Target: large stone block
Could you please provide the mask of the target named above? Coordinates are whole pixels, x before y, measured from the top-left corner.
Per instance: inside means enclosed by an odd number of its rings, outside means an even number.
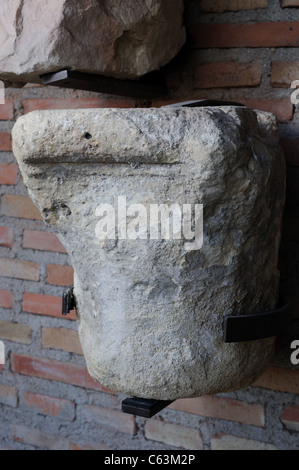
[[[284,159],[278,143],[278,132],[275,117],[268,113],[255,112],[246,108],[222,106],[213,108],[109,109],[34,112],[18,119],[13,131],[14,151],[30,194],[47,222],[51,225],[68,251],[75,271],[75,291],[80,338],[90,374],[108,388],[141,397],[167,400],[230,391],[251,384],[268,366],[273,350],[274,338],[236,343],[224,343],[222,329],[223,317],[268,311],[275,307],[278,297],[279,275],[277,261],[285,187]],[[154,215],[157,204],[169,208],[174,204],[172,218],[160,220],[163,236]],[[192,209],[190,235],[186,230],[188,215],[187,206]],[[202,213],[195,210],[203,205],[203,241],[200,235]],[[167,235],[167,223],[174,232]],[[182,225],[179,209],[183,213],[186,208]]]
[[[183,0],[142,0],[126,2],[119,0],[41,0],[1,0],[0,25],[0,79],[13,82],[39,82],[39,75],[64,69],[68,69],[123,78],[135,78],[157,69],[170,61],[177,53],[185,42],[185,30],[183,24]]]

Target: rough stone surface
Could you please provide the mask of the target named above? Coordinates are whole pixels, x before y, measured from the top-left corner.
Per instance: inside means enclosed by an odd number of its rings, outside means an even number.
[[[141,76],[166,64],[177,54],[185,41],[185,30],[183,26],[183,0],[142,0],[127,2],[119,0],[52,0],[48,3],[44,0],[1,0],[0,37],[1,48],[0,55],[0,79],[12,82],[39,82],[39,75],[65,69],[70,69],[122,78],[132,78]]]
[[[240,107],[205,108],[115,109],[34,112],[18,119],[13,131],[13,148],[30,195],[69,252],[75,273],[75,290],[80,339],[90,374],[108,388],[137,396],[165,400],[219,393],[241,388],[253,382],[268,366],[273,350],[274,338],[249,342],[225,344],[222,339],[222,320],[225,315],[256,313],[273,308],[277,302],[279,277],[277,260],[285,187],[285,170],[283,156],[278,144],[278,132],[275,118],[270,113],[256,112]],[[109,204],[117,207],[118,196],[126,196],[128,205],[141,202],[149,211],[150,204],[204,204],[204,235],[202,249],[187,252],[185,240],[99,240],[95,233],[99,218],[96,214],[100,204]]]

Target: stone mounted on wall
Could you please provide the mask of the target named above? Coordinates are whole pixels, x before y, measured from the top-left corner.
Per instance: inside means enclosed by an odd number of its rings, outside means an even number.
[[[185,41],[185,30],[183,24],[183,16],[184,4],[183,0],[134,0],[126,3],[121,0],[53,0],[49,2],[45,0],[1,0],[0,27],[0,79],[10,82],[27,82],[40,83],[39,75],[67,69],[119,78],[136,78],[155,70],[168,63],[179,51]]]
[[[223,107],[144,109],[107,109],[34,112],[18,119],[13,131],[14,153],[18,160],[25,184],[47,223],[54,229],[67,249],[75,272],[74,291],[80,338],[88,369],[92,377],[107,387],[133,396],[166,400],[225,392],[244,387],[261,375],[271,360],[275,338],[227,344],[223,340],[223,317],[268,311],[274,308],[278,298],[279,276],[277,261],[285,188],[285,163],[279,144],[279,133],[274,116],[240,107]],[[169,206],[203,205],[203,246],[197,237],[198,245],[189,248],[173,215],[172,226],[176,228],[174,239],[149,237],[134,239],[135,229],[126,237],[123,226],[124,206],[128,206],[128,231],[136,211],[145,211],[149,218],[149,233],[159,223],[150,215],[156,204]],[[111,219],[102,221],[105,210],[113,215]],[[114,207],[118,218],[117,237],[115,231]],[[195,232],[200,216],[194,215]],[[100,234],[107,229],[107,238]]]

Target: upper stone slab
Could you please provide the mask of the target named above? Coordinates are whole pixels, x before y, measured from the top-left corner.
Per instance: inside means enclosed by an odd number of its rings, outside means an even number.
[[[29,82],[38,83],[40,75],[64,69],[68,69],[120,78],[135,78],[157,69],[169,62],[178,52],[185,41],[185,30],[183,24],[183,0],[134,0],[128,3],[120,0],[53,0],[49,2],[45,0],[1,0],[0,27],[0,79],[10,82]]]

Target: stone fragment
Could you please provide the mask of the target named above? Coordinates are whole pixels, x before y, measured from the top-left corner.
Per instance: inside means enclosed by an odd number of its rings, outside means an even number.
[[[224,343],[222,327],[224,316],[264,312],[274,308],[278,298],[279,275],[277,261],[285,188],[285,164],[279,145],[277,124],[273,115],[240,107],[223,106],[212,108],[110,109],[54,111],[37,111],[19,118],[13,130],[13,148],[30,195],[69,253],[74,270],[79,334],[88,369],[93,378],[108,388],[135,396],[165,400],[219,393],[241,388],[253,382],[268,366],[273,350],[274,338],[238,343]],[[156,204],[173,211],[170,221],[165,214],[161,220],[162,236],[155,214]],[[200,213],[195,210],[203,205],[203,241],[200,235]]]
[[[183,24],[183,0],[142,0],[126,2],[119,0],[55,0],[48,1],[43,0],[1,0],[0,29],[0,79],[10,82],[39,82],[40,75],[64,69],[68,69],[121,78],[135,78],[157,69],[169,62],[178,52],[185,41],[185,30]]]

